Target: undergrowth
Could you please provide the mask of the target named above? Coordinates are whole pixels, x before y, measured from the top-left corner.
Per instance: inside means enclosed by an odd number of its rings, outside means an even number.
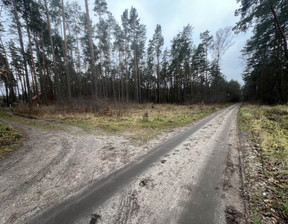
[[[269,106],[245,105],[240,108],[239,115],[239,128],[242,133],[246,133],[246,136],[254,143],[253,147],[258,153],[262,166],[261,174],[265,182],[260,184],[265,184],[265,191],[270,193],[258,192],[258,196],[261,200],[260,204],[252,198],[251,202],[254,211],[254,209],[263,216],[272,216],[280,223],[288,223],[288,201],[287,197],[288,193],[288,116],[288,106]],[[254,223],[259,223],[258,217]]]
[[[27,105],[21,105],[14,109],[18,113],[29,115],[40,119],[51,120],[71,125],[77,126],[88,131],[99,133],[118,134],[122,134],[128,137],[135,143],[142,143],[153,138],[163,131],[183,126],[208,115],[229,105],[207,105],[201,104],[193,105],[149,104],[112,104],[102,103],[102,105],[95,106],[94,111],[92,107],[88,108],[85,104],[76,106],[72,103],[70,108],[67,106],[59,107],[59,105],[52,105],[48,106],[34,107],[32,111],[28,110]]]
[[[28,113],[29,109],[26,111],[18,114],[17,111],[18,110],[14,111],[16,116],[13,116],[6,111],[5,108],[0,108],[0,117],[5,118],[5,119],[26,125],[30,126],[37,127],[44,129],[51,130],[61,130],[66,129],[60,124],[49,122],[43,122],[36,119],[35,119],[36,117],[31,116],[32,112],[30,115],[29,111]],[[26,104],[25,107],[26,109]],[[23,114],[23,118],[22,116]]]

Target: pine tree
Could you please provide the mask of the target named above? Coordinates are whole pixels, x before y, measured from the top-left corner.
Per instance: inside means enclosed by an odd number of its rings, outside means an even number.
[[[287,38],[288,30],[286,29],[287,19],[288,2],[278,0],[272,1],[250,2],[242,0],[240,8],[236,11],[236,15],[240,16],[240,20],[234,28],[235,32],[245,31],[251,27],[253,28],[253,35],[247,43],[243,50],[243,54],[248,56],[246,71],[243,75],[244,83],[245,81],[244,92],[246,99],[251,99],[271,104],[276,103],[284,103],[288,102],[288,90],[287,92],[288,83],[287,79],[288,69]]]
[[[3,44],[1,36],[0,37],[0,65],[1,77],[4,82],[6,91],[6,99],[7,105],[11,104],[16,101],[16,95],[14,91],[14,87],[16,84],[16,82],[13,74],[8,61],[6,50]]]
[[[152,39],[148,41],[147,56],[147,60],[145,76],[144,80],[146,88],[147,100],[149,100],[157,98],[156,94],[155,93],[155,86],[156,82],[155,75],[155,62],[154,64],[155,58],[155,52],[154,50],[155,48],[153,39]]]
[[[170,69],[171,73],[174,77],[173,78],[173,83],[170,84],[173,86],[173,93],[174,97],[173,101],[179,102],[183,102],[185,99],[186,80],[187,74],[186,75],[187,70],[185,70],[185,65],[189,64],[191,55],[192,55],[192,30],[193,30],[192,26],[188,24],[188,25],[184,27],[182,32],[178,33],[176,37],[173,38],[170,53],[172,58],[171,59]]]
[[[155,32],[153,36],[154,49],[156,54],[157,62],[157,103],[160,103],[160,95],[161,97],[160,91],[161,85],[160,68],[160,59],[162,51],[162,48],[164,44],[164,38],[162,34],[162,32],[161,25],[157,24],[156,27]]]
[[[128,69],[129,64],[129,60],[131,56],[130,54],[129,41],[130,43],[129,28],[129,12],[127,8],[123,13],[121,17],[121,19],[123,30],[124,49],[124,59],[125,75],[126,93],[126,101],[128,104],[129,100],[129,75],[130,77],[129,71],[129,67]]]
[[[71,99],[71,74],[70,74],[71,72],[69,67],[68,54],[67,38],[66,33],[66,24],[65,13],[64,0],[61,0],[61,5],[62,11],[61,9],[62,15],[63,32],[64,36],[64,58],[65,64],[66,82],[66,96],[68,101],[72,100]]]
[[[19,12],[23,12],[23,3],[22,5],[20,4],[24,2],[16,2],[16,0],[3,0],[3,2],[6,6],[11,7],[10,9],[13,13],[17,28],[20,45],[21,54],[23,58],[24,67],[26,82],[26,86],[28,93],[28,102],[30,110],[32,107],[32,101],[30,85],[28,70],[27,65],[27,61],[28,59],[26,57],[23,39],[23,37],[20,20],[19,13]]]
[[[69,64],[69,70],[73,76],[71,78],[72,83],[75,84],[70,88],[74,89],[74,95],[81,97],[82,93],[81,88],[81,51],[79,43],[80,41],[81,25],[82,21],[81,20],[82,13],[80,5],[75,1],[71,2],[73,3],[66,2],[65,10],[66,12],[65,16],[66,18],[66,25],[68,33],[67,41],[68,47],[68,54],[70,59]],[[75,68],[74,66],[75,63]]]
[[[92,37],[92,29],[89,12],[88,1],[89,0],[85,0],[86,15],[87,25],[87,30],[89,43],[90,61],[91,72],[92,80],[92,95],[94,95],[95,96],[97,92],[96,85],[97,87],[96,79],[96,75],[95,60],[94,49],[94,45]]]
[[[56,89],[54,96],[55,94],[55,98],[61,101],[62,100],[62,96],[61,92],[60,83],[59,70],[57,67],[56,57],[55,54],[54,43],[52,35],[52,29],[50,20],[50,16],[48,6],[47,0],[44,0],[44,4],[45,8],[46,18],[48,27],[50,46],[50,48],[52,56],[53,64],[52,68],[54,75],[55,91]]]
[[[213,37],[214,36],[210,35],[210,31],[206,30],[205,32],[201,33],[200,34],[200,38],[202,42],[201,42],[204,48],[205,52],[205,67],[206,65],[205,72],[205,91],[204,93],[206,101],[208,96],[209,80],[209,66],[208,55],[208,51],[211,49],[212,45]]]
[[[107,4],[105,0],[95,0],[94,5],[94,9],[93,9],[96,14],[96,16],[100,17],[99,18],[99,22],[101,20],[103,15],[107,13],[108,13],[108,11]]]
[[[131,42],[131,50],[133,51],[134,81],[134,85],[135,89],[134,94],[134,100],[137,102],[141,102],[141,84],[140,86],[141,79],[139,69],[139,64],[141,59],[143,58],[145,45],[146,37],[146,29],[145,25],[141,24],[138,15],[136,8],[132,7],[131,6],[131,10],[130,10],[128,23],[129,29],[129,35]]]
[[[120,77],[119,88],[119,92],[121,92],[120,96],[119,97],[119,102],[120,100],[124,100],[125,93],[124,92],[124,81],[125,77],[124,70],[124,60],[123,60],[125,52],[124,51],[124,34],[122,28],[115,22],[115,23],[113,27],[113,37],[114,35],[113,49],[116,55],[116,59],[118,56],[118,68],[117,70]]]
[[[15,41],[14,43],[11,39],[8,44],[9,53],[11,58],[10,65],[11,63],[11,72],[12,70],[16,77],[15,78],[17,81],[17,77],[19,81],[21,86],[21,91],[24,97],[21,99],[23,100],[27,99],[27,91],[25,83],[24,71],[23,58],[22,60],[20,53],[19,55],[20,50],[19,48],[15,46]]]

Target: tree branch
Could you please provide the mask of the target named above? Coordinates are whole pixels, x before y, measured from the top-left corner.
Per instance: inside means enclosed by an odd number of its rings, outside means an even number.
[[[283,40],[284,48],[284,53],[287,60],[288,60],[288,54],[287,39],[285,34],[281,26],[280,27],[280,23],[274,8],[272,4],[271,3],[270,7],[273,14],[274,19],[277,27],[280,32],[281,36]]]

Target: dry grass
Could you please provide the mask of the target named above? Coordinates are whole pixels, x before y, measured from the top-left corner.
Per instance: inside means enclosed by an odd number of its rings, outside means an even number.
[[[223,108],[228,105],[205,105],[201,104],[185,106],[183,105],[159,104],[109,104],[102,101],[101,105],[95,103],[94,106],[88,106],[84,103],[75,105],[75,103],[68,106],[60,107],[55,105],[53,106],[47,106],[35,107],[30,113],[26,105],[21,105],[16,108],[17,113],[27,114],[41,119],[52,120],[80,127],[87,130],[100,133],[104,131],[106,133],[126,135],[135,142],[142,143],[154,137],[163,131],[183,126],[208,115],[218,110]]]
[[[250,139],[253,143],[253,147],[260,162],[262,167],[254,177],[249,177],[250,181],[254,182],[254,186],[258,185],[265,189],[262,191],[270,192],[264,197],[262,192],[256,189],[253,190],[257,191],[251,201],[254,212],[260,214],[255,218],[269,216],[279,221],[279,223],[285,223],[281,220],[288,220],[288,201],[287,197],[288,193],[288,131],[288,106],[272,106],[245,105],[241,107],[239,114],[239,123],[240,131],[244,132]]]
[[[247,131],[251,131],[253,139],[257,144],[269,158],[270,162],[284,169],[288,169],[288,110],[288,106],[276,106],[272,107],[266,106],[262,106],[246,105],[240,109],[240,127]]]
[[[0,121],[0,158],[11,152],[21,143],[23,135],[22,134],[19,130],[16,129],[11,126],[4,123]]]

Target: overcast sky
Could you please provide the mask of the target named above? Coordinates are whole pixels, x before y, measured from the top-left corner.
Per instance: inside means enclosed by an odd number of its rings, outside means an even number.
[[[130,9],[132,5],[137,9],[141,23],[146,25],[147,29],[147,40],[151,39],[157,23],[162,26],[162,31],[165,41],[165,46],[170,46],[171,39],[189,23],[194,27],[193,38],[196,45],[199,43],[199,33],[208,30],[214,35],[219,28],[223,28],[227,26],[234,26],[236,22],[239,18],[234,17],[234,12],[238,7],[236,0],[165,0],[106,0],[109,10],[120,24],[121,20],[121,15],[125,9]],[[222,72],[224,73],[228,80],[233,79],[238,81],[243,85],[241,74],[245,66],[244,62],[240,59],[241,55],[241,51],[247,39],[247,35],[239,34],[240,35],[235,35],[234,44],[225,54],[221,63]],[[90,0],[91,8],[95,0]]]

